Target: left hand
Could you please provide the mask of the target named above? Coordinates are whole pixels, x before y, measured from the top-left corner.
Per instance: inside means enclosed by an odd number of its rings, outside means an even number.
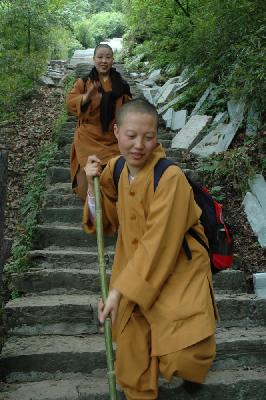
[[[121,293],[115,289],[111,289],[108,296],[105,304],[104,304],[101,299],[98,304],[98,317],[100,322],[103,323],[108,316],[111,315],[112,323],[113,324],[114,324],[117,314],[119,304],[121,296]]]

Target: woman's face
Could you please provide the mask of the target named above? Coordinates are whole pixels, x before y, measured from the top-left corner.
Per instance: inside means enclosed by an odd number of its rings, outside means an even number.
[[[100,47],[96,50],[96,54],[93,58],[94,64],[99,75],[105,76],[108,75],[111,68],[113,64],[113,53],[111,49],[104,47]]]

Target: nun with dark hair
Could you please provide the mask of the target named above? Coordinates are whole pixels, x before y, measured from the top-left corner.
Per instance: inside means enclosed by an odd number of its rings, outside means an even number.
[[[70,162],[72,189],[82,200],[86,200],[87,188],[87,182],[84,170],[88,156],[95,154],[100,159],[103,166],[105,166],[111,157],[119,155],[119,151],[116,138],[114,134],[115,113],[123,104],[132,98],[129,85],[112,66],[114,61],[112,48],[108,44],[100,43],[95,49],[93,58],[94,66],[87,77],[76,81],[66,100],[68,111],[78,117],[77,125],[71,150],[71,158]]]

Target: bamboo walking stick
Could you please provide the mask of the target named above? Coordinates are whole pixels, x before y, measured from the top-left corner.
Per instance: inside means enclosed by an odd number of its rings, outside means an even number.
[[[99,177],[97,175],[94,179],[94,187],[96,218],[96,231],[97,237],[98,259],[99,269],[100,275],[100,279],[102,299],[105,304],[108,294],[108,286],[106,272],[106,268],[104,254],[103,226],[102,217],[101,197],[100,190]],[[104,322],[104,329],[105,343],[107,359],[107,370],[110,396],[110,400],[118,400],[116,388],[116,378],[114,368],[114,355],[112,343],[112,323],[111,318],[109,315]]]

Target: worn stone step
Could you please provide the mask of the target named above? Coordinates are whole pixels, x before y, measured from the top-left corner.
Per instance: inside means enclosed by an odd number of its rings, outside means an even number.
[[[86,276],[88,283],[87,294],[84,290],[78,294],[68,294],[73,292],[71,287],[69,293],[54,294],[38,295],[22,297],[8,302],[5,308],[5,314],[8,328],[10,333],[19,335],[26,334],[30,335],[39,334],[66,334],[70,335],[74,333],[79,334],[86,333],[97,332],[97,312],[96,308],[97,302],[100,292],[97,273],[94,271]],[[266,326],[266,300],[249,295],[218,295],[216,297],[221,320],[219,324],[222,327],[245,327]],[[48,285],[39,281],[40,286],[45,290]],[[47,283],[51,285],[52,281],[50,276]]]
[[[9,381],[31,380],[38,381],[49,376],[51,377],[56,373],[60,371],[66,373],[90,373],[94,370],[105,368],[106,364],[106,359],[104,345],[104,339],[102,335],[68,336],[53,335],[51,336],[10,337],[3,346],[0,362],[0,376],[7,377]]]
[[[98,257],[97,254],[97,249],[95,246],[95,251],[93,252],[83,248],[80,249],[74,248],[57,249],[49,248],[51,249],[36,250],[29,252],[30,260],[38,267],[52,269],[60,268],[67,269],[83,269],[92,268],[92,264],[97,268]],[[219,272],[213,276],[215,290],[226,292],[232,291],[235,293],[242,292],[246,292],[246,288],[245,279],[243,271],[230,269],[228,270]],[[112,247],[105,246],[106,261],[107,265],[111,266],[113,262],[114,252]]]
[[[60,268],[67,269],[98,269],[98,257],[97,248],[94,249],[90,247],[91,252],[86,248],[65,247],[64,249],[58,248],[48,248],[40,250],[34,250],[29,252],[29,258],[32,263],[38,268],[56,269]],[[105,259],[107,265],[111,266],[113,262],[114,252],[113,246],[105,246]]]
[[[65,247],[67,246],[86,247],[89,249],[92,245],[95,249],[97,241],[95,234],[86,234],[81,227],[81,223],[79,226],[72,224],[45,224],[41,225],[37,225],[34,232],[33,248],[36,249],[45,248],[51,246]],[[115,241],[115,237],[108,237],[106,236],[104,241],[106,246],[114,245]]]
[[[98,264],[96,263],[92,265],[93,269],[88,269],[92,266],[87,264],[87,269],[30,269],[29,271],[22,273],[15,273],[11,275],[11,283],[10,287],[15,289],[22,294],[39,294],[43,295],[48,294],[77,294],[100,293],[100,281],[99,277]],[[106,269],[108,277],[110,276],[110,269]]]
[[[78,335],[98,333],[97,303],[100,294],[62,294],[60,295],[31,296],[23,297],[9,301],[5,307],[5,318],[9,333],[9,335],[29,336],[40,335]]]
[[[81,223],[82,221],[83,208],[81,207],[72,207],[68,206],[70,207],[54,207],[44,208],[40,211],[39,216],[39,223],[61,222],[64,223]]]
[[[52,166],[48,168],[47,175],[47,180],[48,184],[61,183],[70,182],[70,172],[69,168],[65,167],[56,166]]]
[[[105,368],[106,362],[105,357],[104,340],[103,335],[72,336],[62,336],[58,335],[52,336],[10,337],[4,344],[0,361],[0,368],[1,376],[11,381],[39,380],[46,379],[53,377],[54,373],[61,371],[63,373],[91,373],[93,370]],[[266,341],[265,328],[251,328],[247,329],[239,328],[233,328],[229,329],[218,329],[217,336],[217,354],[212,369],[213,370],[237,369],[246,370],[250,368],[265,367],[266,359]]]
[[[67,183],[58,183],[51,185],[49,185],[47,186],[45,194],[56,194],[60,195],[71,194],[75,197],[76,196],[73,192],[72,190],[72,186],[70,182],[65,182]],[[81,200],[80,201],[81,203]]]
[[[75,124],[72,124],[62,130],[58,138],[58,144],[59,148],[61,148],[68,144],[71,144],[73,140],[74,136]]]
[[[73,206],[80,207],[82,204],[82,200],[77,196],[70,192],[69,194],[62,193],[62,194],[56,192],[52,193],[47,192],[43,195],[42,200],[42,207],[68,207]]]
[[[38,382],[29,382],[8,384],[2,385],[2,393],[0,393],[0,400],[105,400],[109,400],[110,398],[105,370],[98,375],[72,374],[66,374],[56,377]],[[193,400],[241,400],[245,399],[256,400],[264,400],[266,393],[266,368],[254,368],[246,370],[231,369],[223,371],[210,371],[204,384],[198,394],[193,395]],[[184,390],[181,379],[174,378],[170,383],[160,378],[158,400],[191,400],[191,395]],[[124,400],[124,397],[118,388],[120,400]]]

